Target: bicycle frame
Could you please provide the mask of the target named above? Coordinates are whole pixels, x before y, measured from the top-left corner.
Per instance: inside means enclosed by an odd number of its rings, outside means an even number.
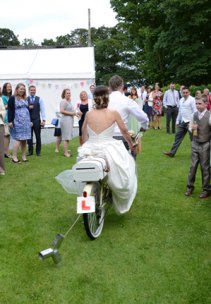
[[[85,182],[86,184],[82,192],[77,198],[77,214],[83,214],[85,229],[88,236],[93,240],[97,238],[101,233],[103,228],[105,215],[108,208],[112,203],[112,194],[107,183],[107,174],[110,170],[108,162],[104,155],[99,155],[95,156],[88,156],[81,159],[72,167],[73,177],[76,182]],[[141,135],[142,129],[136,134],[130,134],[135,146],[138,142],[139,138]],[[136,154],[132,155],[135,159]]]
[[[89,156],[82,159],[72,167],[73,176],[74,180],[78,182],[84,182],[86,183],[81,196],[77,196],[77,213],[83,214],[84,222],[85,229],[88,236],[93,240],[97,238],[101,233],[103,228],[106,209],[107,202],[111,196],[110,190],[107,184],[107,173],[109,170],[108,162],[104,156]]]

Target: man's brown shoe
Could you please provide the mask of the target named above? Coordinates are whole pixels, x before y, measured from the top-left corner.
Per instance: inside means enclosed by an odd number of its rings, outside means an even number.
[[[208,197],[209,197],[210,194],[208,193],[210,192],[204,191],[200,194],[199,198],[204,199]]]
[[[163,154],[167,156],[172,158],[173,156],[174,158],[174,154],[170,152],[164,152]]]
[[[186,196],[191,196],[193,192],[193,188],[187,188],[186,192],[185,193]]]

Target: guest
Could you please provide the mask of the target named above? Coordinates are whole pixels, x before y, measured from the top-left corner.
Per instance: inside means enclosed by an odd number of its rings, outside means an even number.
[[[199,197],[199,198],[203,199],[207,198],[210,194],[211,189],[210,182],[210,151],[211,129],[211,113],[207,109],[207,98],[205,99],[201,96],[196,96],[195,101],[196,99],[196,104],[197,112],[195,112],[191,120],[190,125],[190,131],[193,131],[193,136],[191,158],[191,162],[187,182],[187,189],[185,193],[186,196],[190,196],[194,190],[194,186],[195,178],[199,162],[201,167],[202,179],[202,184],[203,190]]]
[[[55,149],[55,153],[59,153],[59,150],[62,139],[61,136],[61,123],[60,123],[62,115],[60,112],[56,112],[56,116],[58,120],[58,124],[55,127],[54,131],[54,135],[56,138],[55,147],[56,145]]]
[[[130,92],[128,92],[128,86],[125,84],[123,88],[123,94],[128,97],[130,94]]]
[[[174,157],[187,132],[189,133],[190,139],[192,142],[192,134],[189,129],[189,123],[191,120],[192,116],[196,111],[195,99],[191,96],[190,97],[190,92],[188,88],[187,87],[183,87],[182,95],[183,95],[179,102],[179,111],[176,122],[177,127],[177,131],[175,135],[175,139],[171,149],[169,152],[164,152],[165,155],[169,157]]]
[[[73,124],[73,119],[75,115],[76,117],[76,113],[72,104],[71,103],[71,93],[70,89],[64,89],[61,96],[62,98],[62,100],[60,104],[60,113],[62,114],[61,121],[61,132],[62,140],[64,143],[64,155],[65,157],[69,157],[73,155],[70,152],[69,154],[68,148],[69,142],[72,138]]]
[[[82,144],[82,128],[86,114],[92,107],[92,100],[89,100],[86,91],[82,91],[80,94],[80,101],[77,105],[77,115],[79,119],[79,140],[81,146]]]
[[[179,93],[176,89],[175,91],[175,83],[171,82],[173,83],[170,83],[170,88],[164,93],[163,104],[163,105],[166,109],[166,131],[169,135],[170,133],[170,122],[172,125],[171,130],[172,128],[172,133],[174,134],[176,130],[176,119],[178,114],[179,104]]]
[[[93,93],[95,89],[95,84],[91,84],[89,87],[88,99],[94,100],[93,99]]]
[[[207,108],[210,112],[211,110],[211,96],[209,92],[209,90],[210,89],[206,88],[203,90],[203,94],[207,96]]]
[[[144,101],[143,111],[147,114],[149,121],[149,128],[152,128],[153,120],[153,98],[151,94],[152,92],[152,88],[150,85],[147,89],[147,93],[146,98]]]
[[[153,128],[156,129],[161,129],[161,124],[162,106],[162,95],[163,95],[158,84],[155,84],[155,87],[153,93],[152,91],[153,105],[153,112],[154,116],[153,121]]]
[[[38,96],[36,96],[36,87],[32,84],[29,88],[29,92],[30,96],[26,97],[29,103],[29,107],[30,117],[32,123],[31,132],[31,138],[27,141],[28,145],[28,156],[34,155],[33,154],[33,133],[35,133],[36,141],[36,154],[37,156],[41,156],[41,127],[45,127],[45,109],[43,100]]]
[[[142,85],[139,91],[138,92],[139,100],[140,100],[139,104],[143,110],[145,99],[146,101],[147,92],[145,86],[146,85]]]
[[[10,134],[8,124],[8,110],[7,112],[8,105],[8,101],[10,97],[12,94],[12,87],[10,83],[8,82],[7,82],[3,85],[2,94],[2,99],[6,110],[6,114],[4,122],[5,123],[4,130],[4,154],[5,158],[10,158],[11,156],[9,152],[10,136]]]
[[[136,87],[132,87],[130,93],[129,97],[128,95],[129,98],[134,100],[135,101],[139,104],[139,100],[140,102],[138,94]]]
[[[27,162],[26,155],[26,148],[27,140],[31,138],[31,127],[30,116],[28,106],[28,102],[26,98],[26,88],[24,84],[20,83],[16,86],[14,96],[9,97],[8,106],[8,125],[10,129],[10,133],[15,142],[14,143],[13,148],[12,163],[21,163],[17,156],[18,150],[21,146],[22,158],[22,162]]]
[[[134,131],[134,133],[137,133],[139,131],[140,127],[138,122],[136,118],[132,115],[129,116],[128,127],[129,129]],[[138,97],[138,93],[136,87],[132,87],[131,90],[130,95],[128,97],[137,103],[140,107],[142,110],[142,107],[140,105],[140,98]]]
[[[199,96],[202,94],[201,90],[196,90],[195,95],[196,96],[194,97]]]
[[[179,94],[179,98],[180,100],[183,96],[183,92],[182,94],[183,88],[186,86],[182,85],[180,87]]]
[[[4,155],[4,121],[6,114],[6,110],[2,99],[0,96],[0,176],[5,175]]]

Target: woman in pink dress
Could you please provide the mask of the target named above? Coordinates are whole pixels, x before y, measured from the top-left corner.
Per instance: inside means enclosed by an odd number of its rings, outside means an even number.
[[[163,95],[158,84],[156,82],[154,90],[152,93],[153,101],[153,112],[154,116],[153,123],[153,128],[156,129],[161,129],[161,125],[162,107],[162,95]]]

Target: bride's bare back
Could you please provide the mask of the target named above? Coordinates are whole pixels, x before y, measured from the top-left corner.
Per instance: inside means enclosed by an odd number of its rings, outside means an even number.
[[[84,143],[87,139],[88,137],[87,130],[87,125],[97,134],[99,134],[116,122],[123,136],[128,143],[130,148],[134,148],[133,147],[132,141],[129,135],[128,130],[123,121],[120,115],[117,111],[111,110],[107,108],[103,108],[105,109],[94,109],[86,114],[86,117],[83,125],[82,132],[82,138]]]
[[[116,111],[112,111],[106,108],[107,109],[102,109],[98,110],[94,109],[91,111],[87,113],[86,117],[87,123],[92,130],[97,134],[101,133],[103,131],[109,127],[115,122],[116,122]]]

